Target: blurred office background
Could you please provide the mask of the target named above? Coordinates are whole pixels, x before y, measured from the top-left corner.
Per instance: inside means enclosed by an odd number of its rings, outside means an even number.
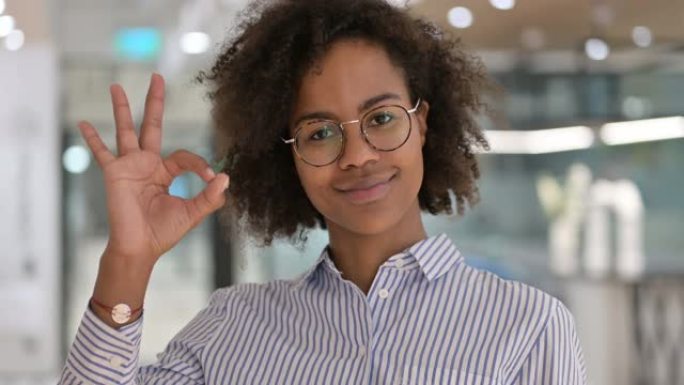
[[[592,385],[684,385],[684,170],[684,0],[621,1],[617,0],[424,0],[410,2],[411,11],[462,37],[464,43],[479,56],[507,92],[502,106],[509,124],[482,118],[494,148],[479,156],[482,165],[481,202],[463,217],[425,217],[429,233],[448,232],[471,264],[539,287],[564,300],[575,316]],[[2,185],[0,192],[0,384],[54,384],[92,289],[98,261],[108,234],[102,175],[77,132],[77,120],[92,121],[111,148],[115,146],[108,88],[113,81],[124,85],[138,119],[151,71],[165,75],[168,88],[163,143],[165,153],[184,147],[214,161],[208,104],[203,89],[192,81],[198,70],[208,68],[244,0],[0,0],[0,150]],[[172,336],[204,306],[212,289],[239,282],[291,278],[309,267],[327,241],[324,233],[312,232],[303,251],[281,241],[263,250],[211,218],[192,232],[159,263],[148,292],[142,354],[143,362],[150,362]],[[200,178],[188,174],[176,179],[171,190],[176,195],[191,197],[204,187]]]

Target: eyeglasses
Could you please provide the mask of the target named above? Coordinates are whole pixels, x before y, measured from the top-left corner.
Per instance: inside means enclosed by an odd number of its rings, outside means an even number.
[[[413,108],[409,110],[400,105],[385,105],[377,107],[365,113],[360,119],[343,122],[337,122],[332,120],[318,119],[306,120],[297,126],[293,139],[282,139],[285,144],[294,144],[294,150],[298,157],[308,164],[317,167],[325,166],[333,163],[338,160],[343,153],[346,141],[344,133],[344,124],[360,123],[361,132],[366,142],[375,150],[386,152],[393,151],[405,144],[411,133],[412,125],[410,114],[416,112],[421,102],[420,97]]]

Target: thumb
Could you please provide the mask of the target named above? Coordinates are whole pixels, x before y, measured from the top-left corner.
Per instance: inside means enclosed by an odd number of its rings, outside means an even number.
[[[226,200],[224,192],[229,186],[229,176],[224,173],[220,173],[210,181],[203,191],[187,202],[191,222],[193,227],[200,223],[205,217],[224,205]]]

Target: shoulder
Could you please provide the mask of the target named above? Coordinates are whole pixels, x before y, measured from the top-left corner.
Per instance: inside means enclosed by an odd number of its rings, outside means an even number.
[[[464,290],[473,292],[477,300],[473,301],[477,307],[476,311],[490,315],[495,318],[503,325],[504,334],[509,336],[512,342],[525,344],[536,340],[550,324],[556,322],[558,318],[571,318],[569,310],[558,298],[538,288],[522,282],[503,278],[491,272],[470,266],[463,262],[458,279]]]
[[[474,345],[493,353],[501,360],[498,367],[505,371],[511,370],[515,373],[540,345],[549,343],[555,346],[558,341],[572,341],[566,346],[571,346],[579,352],[573,319],[567,307],[556,297],[538,288],[522,282],[503,278],[491,272],[462,263],[450,282],[456,289],[451,291],[465,304],[466,327],[481,338],[474,339]],[[498,376],[508,377],[508,372],[501,372]]]
[[[219,309],[225,313],[230,313],[231,309],[243,307],[254,307],[261,303],[270,301],[274,299],[292,297],[291,293],[295,290],[297,281],[295,280],[275,280],[262,283],[241,283],[217,289],[212,294],[209,301],[209,307]]]
[[[476,309],[487,315],[501,326],[495,349],[500,352],[503,361],[501,378],[517,377],[522,371],[534,371],[537,367],[563,365],[567,373],[572,373],[573,378],[582,379],[586,383],[586,374],[583,355],[576,329],[574,318],[567,306],[558,298],[540,289],[521,282],[502,278],[493,273],[468,266],[464,268],[475,278],[465,285],[477,290],[482,298],[493,298],[498,292],[498,301],[480,301],[487,304]],[[571,383],[560,381],[559,383]]]
[[[490,294],[494,294],[506,301],[522,306],[528,309],[533,309],[548,310],[562,304],[559,299],[537,287],[516,280],[504,278],[490,271],[468,265],[465,261],[460,264],[457,274],[456,280],[468,289],[473,290],[483,295]]]

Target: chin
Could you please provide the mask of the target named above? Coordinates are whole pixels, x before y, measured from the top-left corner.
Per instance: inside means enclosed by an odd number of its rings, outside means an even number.
[[[401,210],[386,208],[382,211],[376,210],[348,210],[342,215],[336,216],[334,215],[330,216],[324,215],[328,228],[334,227],[357,234],[366,235],[371,235],[380,234],[395,228],[401,221]]]

